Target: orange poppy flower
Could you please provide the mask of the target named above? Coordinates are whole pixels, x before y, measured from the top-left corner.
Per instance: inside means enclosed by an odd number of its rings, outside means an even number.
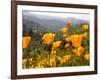
[[[23,41],[22,39],[23,42],[22,48],[23,46],[23,48],[27,48],[29,46],[31,39],[31,37],[29,36],[23,37]]]
[[[56,34],[50,33],[45,33],[42,38],[42,40],[43,40],[45,44],[49,45],[54,41],[55,35]]]
[[[81,46],[81,44],[83,37],[82,35],[71,35],[71,38],[70,38],[74,47],[76,48]]]

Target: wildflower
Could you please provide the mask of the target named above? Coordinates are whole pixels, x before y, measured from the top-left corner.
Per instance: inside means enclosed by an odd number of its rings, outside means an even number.
[[[51,54],[55,55],[53,54],[56,54],[56,50],[52,50],[51,53]]]
[[[65,62],[70,60],[71,59],[71,55],[64,55],[63,58],[64,63]]]
[[[67,44],[66,43],[64,47],[67,48],[71,45],[68,43]]]
[[[27,59],[23,59],[22,62],[23,65],[26,65],[27,63]]]
[[[84,38],[88,38],[88,32],[84,32],[83,35]]]
[[[57,41],[53,42],[52,46],[52,50],[55,50],[60,47],[61,43],[61,41]]]
[[[31,65],[33,63],[33,59],[31,57],[29,60],[29,64]]]
[[[62,58],[60,61],[61,64],[65,63],[65,62]]]
[[[87,24],[83,24],[82,26],[83,30],[88,30],[89,29],[89,25]]]
[[[51,58],[50,61],[50,66],[55,67],[56,67],[56,59],[55,58]]]
[[[67,29],[68,31],[67,27],[63,27],[61,30],[61,31],[63,34],[67,33]]]
[[[58,57],[58,60],[61,65],[63,62],[61,57]]]
[[[81,46],[81,44],[83,37],[82,35],[71,35],[71,39],[72,45],[76,48]]]
[[[29,36],[25,36],[27,37],[23,37],[22,41],[23,43],[22,47],[25,48],[27,48],[29,46],[31,39],[31,37]]]
[[[49,61],[47,59],[46,64],[49,65]]]
[[[70,37],[68,37],[64,39],[68,42],[70,42],[71,38],[70,40]]]
[[[81,57],[82,52],[83,54],[84,49],[81,45],[80,47],[74,50],[75,55],[79,57],[80,55]]]
[[[76,55],[79,56],[81,56],[82,52],[83,54],[84,48],[80,46],[77,51]]]
[[[46,60],[44,59],[40,60],[39,63],[41,63],[43,66],[46,62]]]
[[[73,53],[76,53],[77,51],[77,49],[73,49]]]
[[[64,34],[62,35],[64,39],[65,38],[67,37],[67,34]]]
[[[90,59],[90,54],[88,53],[84,55],[85,60],[89,61]]]
[[[38,65],[34,67],[37,68],[44,68],[44,66],[39,63],[38,64]]]
[[[55,35],[56,34],[50,33],[45,33],[42,38],[42,40],[43,40],[45,44],[49,45],[54,41]]]

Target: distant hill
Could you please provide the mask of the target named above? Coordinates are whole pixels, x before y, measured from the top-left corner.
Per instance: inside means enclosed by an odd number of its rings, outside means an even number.
[[[76,19],[77,18],[70,17],[62,18],[50,16],[40,15],[27,13],[23,13],[23,31],[27,33],[29,33],[31,31],[35,32],[38,31],[40,33],[51,31],[54,32],[58,32],[59,31],[61,27],[65,26],[67,21],[71,21],[72,22],[72,26],[79,25],[82,23],[89,23],[89,21]]]

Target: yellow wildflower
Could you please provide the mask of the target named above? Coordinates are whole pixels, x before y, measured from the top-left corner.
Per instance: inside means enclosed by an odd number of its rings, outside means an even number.
[[[68,37],[64,39],[68,42],[70,42],[71,38],[70,40],[70,37]]]
[[[64,34],[62,35],[64,39],[65,38],[67,37],[67,34]]]
[[[86,33],[83,33],[83,37],[86,38],[88,38],[88,32],[84,32]]]
[[[33,59],[31,57],[29,60],[29,64],[31,65],[33,63]]]
[[[88,62],[90,59],[90,54],[88,53],[84,55],[84,57]]]
[[[60,47],[61,43],[61,41],[57,41],[53,42],[52,46],[52,50],[55,50]]]
[[[77,50],[75,48],[75,55],[79,57],[80,55],[81,57],[82,52],[83,54],[84,49],[81,45]]]
[[[71,40],[74,47],[76,48],[81,46],[81,44],[83,37],[82,35],[71,35]]]
[[[23,65],[26,65],[27,63],[27,59],[23,59],[22,62]]]
[[[54,40],[55,34],[51,33],[45,33],[42,38],[42,40],[43,40],[45,44],[50,45]]]
[[[23,48],[27,48],[29,46],[31,39],[31,37],[29,36],[25,36],[27,37],[23,37],[22,42],[23,42],[22,45]]]
[[[43,59],[38,62],[43,65],[44,64],[46,63],[46,59]]]
[[[62,58],[60,57],[58,57],[58,59],[60,62]]]
[[[56,59],[55,58],[51,58],[50,61],[50,66],[55,67],[56,67]]]
[[[37,68],[44,68],[44,66],[39,63],[38,64],[38,65],[34,67]]]
[[[64,47],[67,48],[71,45],[68,43],[67,44],[66,43]]]
[[[84,30],[88,30],[89,29],[89,25],[87,24],[83,24],[82,27]]]
[[[63,34],[67,33],[67,29],[68,31],[67,27],[63,27],[61,30],[61,31]]]
[[[51,54],[55,55],[53,54],[56,54],[56,50],[52,50],[51,53]]]
[[[65,63],[65,60],[61,59],[60,62],[61,64]]]
[[[62,64],[64,63],[64,59],[63,61],[62,57],[58,57],[59,63]]]
[[[77,51],[77,49],[73,49],[73,53],[76,53]]]

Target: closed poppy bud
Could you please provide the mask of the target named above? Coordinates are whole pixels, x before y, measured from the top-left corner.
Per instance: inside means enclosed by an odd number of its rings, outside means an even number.
[[[23,41],[22,39],[23,42],[23,46],[22,44],[23,48],[27,48],[29,46],[31,39],[31,37],[29,36],[23,37]]]
[[[71,21],[67,21],[66,26],[69,28],[71,25]]]

